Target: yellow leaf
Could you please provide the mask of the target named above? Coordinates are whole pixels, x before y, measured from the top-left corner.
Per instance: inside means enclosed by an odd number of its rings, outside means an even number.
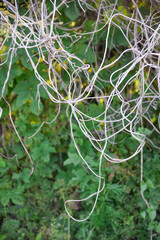
[[[46,81],[50,86],[51,84],[50,80],[46,80]]]
[[[83,103],[81,102],[77,102],[76,105],[81,105]]]
[[[89,74],[90,73],[93,71],[91,67],[88,69]]]
[[[76,22],[72,22],[68,25],[71,27],[74,27],[76,24]]]
[[[99,101],[102,105],[104,102],[103,98],[100,98]]]
[[[82,90],[86,85],[86,83],[84,83],[82,84],[81,85]]]
[[[4,54],[8,48],[8,47],[4,45],[0,50],[0,54]]]
[[[61,64],[59,63],[57,63],[55,67],[55,69],[59,74],[61,72],[62,68]]]
[[[79,82],[79,79],[77,78],[74,79],[75,82]]]
[[[38,24],[41,28],[42,24],[42,21],[40,21],[42,20],[38,21]]]
[[[141,84],[137,78],[133,81],[134,83],[135,92],[139,92]]]
[[[104,122],[103,122],[99,124],[101,125],[100,126],[104,127]]]
[[[69,98],[70,97],[66,96],[65,99],[68,100]]]
[[[44,61],[42,57],[39,59],[40,64],[41,63]]]
[[[3,12],[5,16],[9,15],[9,12],[6,10],[4,11]]]
[[[156,118],[155,115],[152,119],[152,122],[155,123],[156,122]]]
[[[134,93],[135,92],[131,89],[128,90],[128,91],[130,95],[133,95]]]

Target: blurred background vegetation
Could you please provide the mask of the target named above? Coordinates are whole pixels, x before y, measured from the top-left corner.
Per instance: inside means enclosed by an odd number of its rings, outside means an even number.
[[[15,133],[9,118],[7,104],[1,99],[0,104],[4,110],[0,121],[0,152],[8,157],[8,160],[0,156],[0,240],[33,240],[99,240],[135,239],[144,240],[149,239],[151,231],[154,239],[160,239],[160,212],[159,207],[160,201],[160,152],[147,142],[144,148],[144,180],[140,187],[140,154],[129,161],[119,164],[112,164],[104,161],[102,173],[106,180],[106,187],[100,196],[95,210],[89,219],[82,223],[75,222],[69,218],[64,209],[64,202],[68,199],[81,199],[93,193],[96,189],[97,183],[92,176],[81,162],[70,136],[70,130],[66,113],[66,106],[62,105],[60,114],[54,123],[50,125],[44,124],[40,131],[32,138],[28,139],[39,127],[43,121],[50,122],[57,113],[57,105],[50,101],[44,89],[40,87],[41,98],[39,110],[36,98],[38,80],[36,78],[23,50],[19,50],[13,62],[11,73],[5,94],[12,107],[12,116],[17,129],[33,159],[35,171],[30,177],[30,163]],[[86,55],[85,51],[90,36],[87,35],[71,47],[70,51],[75,53],[83,60],[91,64],[90,73],[97,67],[103,56],[107,25],[103,30],[96,33]],[[79,27],[77,31],[87,32],[93,30],[96,17],[90,10],[86,10],[85,23],[81,26],[84,17],[78,5],[76,12],[74,4],[70,3],[68,8],[63,7],[61,11],[62,15],[56,15],[57,19],[65,24],[68,29]],[[97,160],[99,155],[86,140],[76,124],[73,124],[75,137],[81,151],[93,170],[98,168]],[[126,41],[116,28],[112,27],[109,42],[107,63],[118,57],[119,53],[128,47]],[[108,151],[114,156],[126,157],[134,153],[137,146],[135,141],[125,134],[125,141],[121,142],[124,137],[122,133],[118,139],[121,143],[116,145],[108,144]],[[70,210],[74,216],[81,219],[87,216],[95,200],[91,198],[85,203],[74,203],[70,205]],[[98,114],[105,106],[104,100],[100,98],[97,102],[90,100],[85,107],[80,102],[78,108],[84,110],[89,114]],[[118,64],[110,67],[109,72],[103,71],[101,77],[105,79],[118,67],[126,64],[131,58],[129,52]],[[119,1],[118,9],[131,16],[134,6],[128,1]],[[151,138],[153,142],[160,143],[160,136],[149,131],[149,125],[140,130]],[[136,80],[131,89],[129,85],[126,95],[129,99],[139,93],[138,84]],[[1,89],[8,70],[8,61],[0,70],[0,87]],[[148,13],[150,1],[139,1],[139,7],[144,16]],[[40,74],[47,79],[47,66],[42,60],[39,67]],[[56,63],[55,68],[58,74],[67,81],[67,77],[61,66]],[[26,12],[28,7],[25,1],[19,0],[19,7],[22,14]],[[160,107],[152,112],[152,121],[158,126],[158,115]],[[141,188],[150,205],[148,209],[140,194]],[[111,91],[109,84],[104,83],[106,94]],[[1,53],[9,47],[9,40],[2,49]],[[65,30],[57,27],[57,31],[63,34]],[[68,46],[71,44],[64,39],[63,45]],[[52,4],[47,0],[48,8],[52,8]],[[59,88],[63,92],[65,88],[62,84]],[[1,29],[1,38],[5,34]],[[16,153],[17,157],[9,158]],[[2,5],[1,12],[6,8]],[[82,88],[86,85],[85,79]],[[102,28],[100,22],[98,28]]]

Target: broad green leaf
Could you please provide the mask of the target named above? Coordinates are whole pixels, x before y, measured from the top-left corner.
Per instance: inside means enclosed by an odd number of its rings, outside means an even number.
[[[155,228],[155,230],[159,235],[160,233],[160,223],[158,223]]]
[[[75,6],[75,3],[71,3],[67,5],[70,7],[66,8],[68,7],[65,8],[65,13],[68,18],[72,21],[73,21],[77,18],[78,18],[80,13],[79,9]]]
[[[60,188],[61,188],[61,185],[57,183],[59,182],[55,182],[53,185],[54,190],[56,190]]]
[[[148,230],[154,230],[156,222],[155,221],[151,221],[148,226]]]
[[[21,175],[16,173],[13,173],[12,178],[12,179],[19,180],[21,177]]]
[[[39,232],[41,233],[37,233],[39,234],[37,235],[35,240],[41,240],[43,236],[42,232]]]
[[[126,223],[127,225],[131,225],[133,221],[134,217],[135,216],[131,216],[127,219]]]
[[[18,96],[16,100],[16,103],[17,107],[21,107],[30,97],[31,93],[31,88],[30,84],[27,83],[29,82],[23,81],[22,81],[18,83],[14,89],[14,93],[18,94]]]
[[[18,159],[20,159],[25,156],[25,152],[23,148],[20,144],[15,144],[15,151],[17,155]]]
[[[52,153],[56,153],[56,149],[52,146],[51,146],[49,141],[47,140],[43,142],[42,142],[41,146],[41,150],[44,152]]]
[[[41,101],[40,100],[39,108],[38,105],[38,101],[34,100],[31,102],[30,109],[33,114],[34,114],[38,116],[39,115],[40,115],[43,110],[43,105]]]
[[[80,44],[76,44],[74,50],[77,56],[83,60],[84,60],[88,63],[94,63],[95,61],[95,56],[93,51],[91,47],[90,46],[87,50],[87,44],[82,43]]]
[[[149,212],[149,216],[151,220],[154,220],[156,216],[156,211],[154,210],[150,211]]]
[[[46,153],[39,158],[42,160],[44,161],[42,162],[48,163],[50,160],[50,155],[47,153]]]
[[[91,156],[88,156],[88,154],[85,158],[86,161],[91,168],[96,168],[98,170],[99,163],[100,162],[96,161],[96,159]]]
[[[40,94],[40,98],[41,97],[45,99],[48,99],[48,95],[43,86],[41,85],[39,90]]]
[[[30,175],[29,177],[30,170],[31,169],[27,168],[23,170],[21,174],[21,176],[22,180],[26,183],[29,183],[30,181]]]
[[[89,32],[90,32],[94,29],[95,23],[93,20],[87,20],[84,24],[84,28]]]
[[[138,132],[146,136],[147,135],[151,133],[151,130],[148,129],[143,127],[139,127],[141,128],[138,128]]]
[[[114,32],[114,28],[112,25],[109,32],[108,41],[108,47],[107,45],[108,49],[112,50],[114,48],[113,44]],[[104,33],[102,36],[103,41],[106,41],[107,33],[108,30],[105,32]]]
[[[78,154],[76,153],[68,153],[68,159],[65,160],[64,163],[65,166],[70,164],[74,164],[74,166],[75,166],[80,163],[80,158]]]
[[[32,155],[33,159],[37,160],[39,159],[43,161],[44,162],[49,162],[50,160],[50,153],[56,153],[56,149],[52,146],[51,146],[49,141],[45,140],[47,141],[42,142],[39,146],[33,148],[32,150],[33,154]]]
[[[16,205],[23,205],[24,204],[24,200],[20,193],[18,194],[13,192],[12,196],[11,197],[12,202]]]
[[[142,192],[144,192],[147,188],[147,184],[143,181],[142,180],[141,187]]]
[[[149,214],[150,219],[153,220],[156,218],[156,211],[153,205],[151,205],[147,210]]]
[[[17,64],[13,64],[10,72],[9,82],[9,86],[12,87],[13,87],[13,80],[14,78],[19,76],[22,75],[23,71],[22,67],[21,66]]]
[[[33,68],[27,55],[25,51],[23,49],[21,56],[21,60],[24,67],[30,70],[34,69]]]
[[[147,218],[146,217],[146,212],[144,211],[143,210],[140,214],[143,219]]]
[[[146,183],[149,188],[154,188],[153,182],[149,179],[148,179]]]
[[[121,29],[117,29],[116,27],[113,39],[113,44],[118,45],[125,46],[125,47],[129,45],[123,34],[120,30]]]

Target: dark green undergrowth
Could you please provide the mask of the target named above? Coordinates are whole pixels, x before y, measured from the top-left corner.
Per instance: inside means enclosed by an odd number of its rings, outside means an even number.
[[[1,105],[4,109],[1,121],[1,153],[8,156],[8,159],[0,157],[0,223],[1,227],[0,234],[0,239],[16,239],[20,240],[25,239],[47,240],[54,239],[70,239],[74,240],[85,239],[85,240],[92,239],[116,239],[149,239],[151,230],[155,235],[154,239],[159,239],[158,234],[160,233],[159,214],[159,205],[160,193],[159,182],[160,178],[159,174],[160,168],[159,162],[160,156],[159,152],[146,143],[144,150],[144,178],[143,182],[140,186],[140,154],[129,161],[119,164],[112,164],[103,160],[102,167],[102,173],[106,180],[106,185],[104,191],[100,194],[98,202],[95,210],[89,219],[83,223],[78,223],[71,220],[65,212],[64,205],[65,200],[74,198],[79,199],[84,198],[96,191],[98,186],[97,179],[91,175],[81,161],[70,137],[70,130],[66,114],[66,109],[62,106],[61,112],[56,121],[50,125],[45,124],[39,132],[32,138],[28,139],[38,128],[41,122],[51,120],[56,112],[56,106],[48,101],[45,96],[41,98],[42,111],[38,111],[38,106],[33,103],[32,94],[34,94],[32,89],[29,90],[28,97],[21,106],[17,106],[18,98],[25,96],[20,93],[16,94],[16,90],[20,85],[21,81],[19,77],[15,76],[13,86],[8,89],[8,95],[13,106],[12,116],[18,131],[33,159],[35,169],[32,175],[28,176],[30,169],[30,163],[12,127],[8,114],[8,107],[5,102],[1,99]],[[82,154],[93,170],[98,171],[98,154],[87,141],[75,123],[73,128],[75,139],[79,146]],[[123,157],[133,154],[137,146],[135,141],[129,136],[124,141],[119,144],[113,145],[109,145],[107,150],[110,154]],[[94,197],[89,200],[81,204],[77,203],[70,205],[70,211],[74,217],[81,219],[86,217],[93,205],[94,201]],[[142,188],[144,194],[150,205],[148,209],[140,194],[140,187]],[[91,103],[88,111],[94,111],[95,103]],[[160,141],[159,137],[154,138],[154,134],[151,139],[156,142]],[[96,108],[100,110],[103,106],[99,103]],[[17,153],[15,158],[10,157]],[[26,76],[23,72],[21,77]],[[122,135],[118,140],[121,140]]]

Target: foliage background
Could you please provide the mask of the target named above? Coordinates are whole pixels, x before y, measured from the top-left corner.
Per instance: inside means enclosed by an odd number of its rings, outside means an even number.
[[[17,129],[33,159],[35,170],[33,174],[29,177],[30,164],[10,122],[7,104],[1,99],[0,104],[4,110],[0,121],[0,147],[1,153],[9,157],[16,153],[18,157],[6,159],[0,156],[0,240],[11,239],[24,240],[22,239],[49,240],[55,239],[90,240],[101,239],[105,240],[128,239],[135,239],[144,240],[149,239],[151,233],[154,239],[160,239],[160,221],[159,203],[160,195],[159,174],[160,166],[159,162],[160,153],[146,142],[144,149],[144,182],[140,185],[140,154],[128,162],[117,164],[111,164],[103,161],[103,175],[106,179],[106,187],[100,196],[95,210],[89,220],[83,223],[78,223],[71,220],[65,212],[64,203],[66,199],[81,199],[96,191],[97,183],[80,161],[76,150],[71,140],[66,110],[66,106],[62,106],[60,114],[54,123],[50,125],[44,124],[40,132],[32,138],[28,139],[38,128],[43,121],[51,121],[57,112],[57,105],[50,102],[44,90],[40,88],[41,94],[40,110],[35,99],[38,81],[34,75],[31,65],[27,61],[24,52],[19,50],[13,63],[8,85],[5,94],[12,107],[12,115]],[[85,55],[85,51],[90,35],[72,46],[71,52],[75,52],[80,58],[95,67],[103,55],[106,29],[95,34],[92,45]],[[98,154],[86,140],[75,123],[74,132],[81,151],[94,170],[98,167],[97,159]],[[111,63],[118,54],[117,49],[122,50],[127,49],[127,44],[116,28],[112,28],[113,33],[110,37],[109,53],[107,61]],[[69,8],[61,8],[62,15],[57,16],[59,20],[69,25],[70,28],[81,25],[82,19],[81,9],[75,12],[72,2]],[[122,156],[130,155],[136,150],[136,142],[128,136],[123,142],[117,145],[109,145],[108,151],[115,156]],[[70,206],[71,212],[78,218],[84,218],[92,207],[94,199],[90,199],[85,204],[75,203]],[[90,101],[85,111],[98,114],[104,107],[105,102],[101,98],[98,102]],[[83,31],[91,31],[96,17],[88,10],[86,14],[86,21],[83,27]],[[129,4],[125,5],[125,1],[119,1],[119,8],[127,14],[131,14],[133,6]],[[149,134],[153,142],[160,142],[160,136],[150,133],[149,126],[141,130],[145,135]],[[6,76],[8,67],[7,63],[1,69],[0,87],[2,88],[3,82]],[[139,7],[143,14],[147,14],[147,5],[149,1],[139,1]],[[47,79],[47,66],[42,60],[39,71]],[[150,204],[150,208],[148,210],[140,194],[140,187]],[[138,93],[136,82],[131,92],[128,87],[128,98]],[[67,77],[58,63],[55,69],[63,78]],[[160,108],[153,112],[153,122],[158,125],[158,113]],[[20,12],[25,12],[27,8],[23,1],[19,1]],[[109,72],[104,72],[104,79],[113,72],[117,66],[112,66]],[[128,53],[128,58],[122,58],[120,65],[125,65],[131,57]],[[9,41],[4,48],[0,51],[4,51],[9,47]],[[110,86],[105,86],[106,92],[110,92]],[[80,109],[85,107],[79,103]],[[123,138],[123,134],[119,138],[120,142]],[[92,67],[88,70],[92,73]],[[60,91],[64,91],[63,85]],[[70,44],[65,41],[64,45]],[[1,11],[4,11],[3,5]]]

